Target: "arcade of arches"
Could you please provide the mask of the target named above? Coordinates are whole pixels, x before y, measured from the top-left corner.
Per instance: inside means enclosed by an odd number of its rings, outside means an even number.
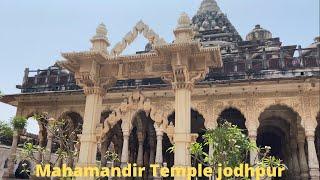
[[[310,106],[304,111],[300,111],[299,106],[295,108],[291,105],[296,104],[296,100],[287,98],[281,100],[268,98],[268,100],[262,101],[258,98],[254,100],[246,98],[224,101],[212,99],[197,99],[192,103],[190,127],[191,142],[198,141],[202,141],[201,136],[207,128],[214,128],[220,123],[225,120],[243,129],[246,134],[261,147],[268,146],[272,147],[271,154],[282,159],[289,169],[285,174],[284,179],[294,179],[298,177],[302,179],[307,179],[318,171],[318,159],[320,155],[319,120],[319,112],[314,114],[311,105],[318,106],[317,101],[310,99]],[[98,138],[95,159],[105,166],[111,165],[104,155],[107,150],[116,152],[122,162],[114,162],[113,165],[121,167],[121,163],[136,163],[142,166],[147,166],[153,163],[158,163],[170,167],[175,164],[175,155],[166,151],[170,147],[176,142],[174,137],[176,121],[175,120],[174,103],[171,97],[169,96],[161,100],[154,97],[148,92],[137,91],[128,93],[129,97],[114,104],[105,106],[106,110],[101,113],[96,134]],[[83,129],[83,107],[60,113],[64,110],[59,110],[54,113],[46,113],[43,122],[48,123],[57,119],[65,119],[73,123],[73,128],[80,126],[79,135]],[[53,154],[59,145],[51,134],[42,130],[40,123],[39,128],[38,144],[50,150]],[[21,179],[26,176],[17,172],[21,170],[21,164],[18,160],[14,167],[8,161],[6,166],[11,167],[13,172]],[[21,115],[28,114],[32,109],[24,108],[23,110],[19,109],[17,113]],[[73,160],[70,165],[80,164],[77,158]],[[147,178],[150,175],[147,170],[143,177]],[[54,155],[48,157],[48,161],[54,160]],[[308,114],[306,112],[310,113],[310,119],[305,119]],[[27,161],[28,166],[32,167],[34,166]],[[192,159],[189,164],[194,164]],[[80,151],[81,147],[75,147]],[[255,111],[250,110],[254,107]]]

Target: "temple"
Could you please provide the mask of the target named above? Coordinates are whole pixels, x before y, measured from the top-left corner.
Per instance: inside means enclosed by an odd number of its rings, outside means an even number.
[[[110,48],[106,25],[100,24],[91,40],[92,48],[87,51],[62,53],[62,59],[47,69],[30,70],[26,67],[22,83],[16,86],[22,93],[2,96],[1,102],[17,107],[16,115],[30,117],[35,114],[44,114],[47,122],[56,121],[62,118],[72,121],[77,126],[82,126],[78,135],[81,146],[75,146],[80,155],[73,161],[73,165],[88,166],[99,162],[105,166],[110,163],[103,155],[109,150],[115,151],[121,159],[119,166],[128,163],[136,163],[141,166],[157,163],[163,166],[191,166],[193,161],[187,149],[191,142],[201,142],[205,130],[217,127],[222,119],[242,128],[251,141],[262,147],[271,146],[271,154],[283,160],[288,167],[283,179],[319,180],[320,140],[320,37],[316,37],[311,45],[303,48],[299,45],[283,45],[279,37],[273,37],[272,31],[264,29],[262,25],[255,25],[245,37],[241,37],[226,15],[221,10],[215,0],[203,0],[197,13],[190,19],[187,14],[182,13],[173,32],[175,38],[170,44],[142,21],[138,22],[124,37],[121,41]],[[52,134],[39,127],[39,135],[26,134],[14,135],[13,140],[1,139],[1,150],[0,171],[3,176],[21,178],[21,165],[25,162],[31,170],[35,165],[18,159],[19,143],[31,138],[34,142],[51,151],[50,161],[54,161],[59,143]],[[132,43],[140,33],[149,41],[145,48],[132,55],[122,55],[126,47]],[[147,170],[144,175],[144,179],[156,179]],[[248,161],[254,165],[255,152],[251,152]],[[166,150],[174,144],[177,153],[170,153]]]

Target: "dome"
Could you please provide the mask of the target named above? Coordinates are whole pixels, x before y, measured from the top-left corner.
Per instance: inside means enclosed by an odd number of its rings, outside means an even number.
[[[246,36],[246,40],[248,41],[259,40],[264,40],[272,38],[272,33],[269,31],[265,29],[261,28],[261,26],[260,25],[256,25],[254,29]]]

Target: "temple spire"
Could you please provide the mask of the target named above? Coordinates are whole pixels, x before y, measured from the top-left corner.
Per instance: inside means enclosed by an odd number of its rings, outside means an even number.
[[[99,51],[104,52],[108,54],[107,48],[110,44],[108,39],[107,36],[107,31],[106,27],[102,22],[101,25],[100,23],[96,29],[96,33],[92,38],[91,40],[92,46],[91,50]]]
[[[214,0],[203,0],[198,11],[198,14],[204,13],[209,11],[214,12],[221,12],[221,11],[216,1]]]

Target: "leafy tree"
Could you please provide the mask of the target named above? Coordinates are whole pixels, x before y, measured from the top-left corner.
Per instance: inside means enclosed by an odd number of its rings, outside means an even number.
[[[20,157],[23,161],[24,160],[30,161],[43,166],[49,163],[52,167],[56,166],[61,167],[63,162],[69,167],[74,167],[73,159],[78,157],[78,152],[77,147],[80,145],[77,136],[78,133],[80,133],[80,127],[74,127],[74,125],[71,121],[63,119],[48,123],[44,121],[45,117],[40,115],[36,115],[32,117],[40,122],[46,130],[47,132],[52,134],[54,138],[54,141],[58,143],[59,145],[58,149],[54,152],[58,158],[54,162],[50,161],[50,157],[47,156],[51,154],[45,147],[42,147],[31,142],[24,143]],[[114,162],[119,161],[118,156],[115,152],[110,152],[108,151],[105,157],[109,160]],[[22,171],[27,174],[30,174],[30,170],[26,168]],[[69,177],[70,178],[59,178],[62,179],[74,179]]]
[[[247,138],[242,131],[242,130],[231,124],[227,122],[218,127],[214,129],[210,129],[203,135],[204,143],[193,143],[190,147],[190,152],[192,156],[197,161],[213,169],[214,175],[217,175],[218,166],[223,167],[229,167],[234,168],[240,165],[245,163],[248,158],[250,151],[256,151],[258,156],[256,157],[257,163],[253,166],[260,167],[285,167],[281,160],[274,157],[269,156],[270,148],[271,147],[259,148]],[[205,146],[212,148],[212,153],[209,154],[204,151]]]
[[[21,131],[27,126],[27,118],[26,118],[22,116],[16,116],[12,118],[10,122],[14,130]]]
[[[12,142],[13,132],[13,130],[11,126],[9,126],[11,125],[5,122],[1,121],[0,122],[0,140],[1,144],[9,145],[10,146]]]

